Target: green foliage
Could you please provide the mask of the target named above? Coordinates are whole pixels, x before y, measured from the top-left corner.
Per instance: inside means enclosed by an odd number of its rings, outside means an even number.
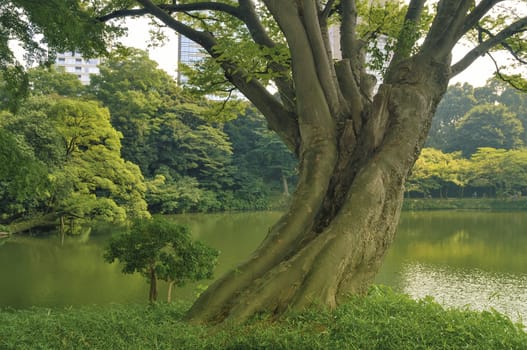
[[[27,99],[21,106],[16,114],[4,113],[1,122],[3,129],[14,137],[16,149],[25,154],[24,159],[20,156],[15,156],[24,164],[34,164],[29,168],[21,167],[15,181],[11,180],[2,183],[10,192],[3,191],[1,199],[6,205],[2,207],[5,220],[12,219],[17,215],[36,215],[40,213],[53,213],[58,217],[69,218],[82,221],[94,219],[115,222],[122,222],[128,218],[137,217],[150,217],[144,197],[146,190],[139,168],[135,165],[122,159],[120,155],[120,134],[111,126],[108,110],[100,107],[97,102],[66,98],[47,94],[56,90],[57,86],[62,85],[61,93],[76,95],[79,82],[72,83],[71,77],[53,71],[35,70],[28,75],[36,79],[32,92],[36,95]],[[27,183],[27,186],[18,186],[17,183]]]
[[[195,177],[207,189],[222,187],[229,182],[230,172],[229,165],[232,152],[226,136],[219,126],[208,125],[202,116],[206,113],[206,105],[191,100],[178,89],[173,79],[157,67],[156,63],[148,58],[146,52],[133,49],[125,59],[111,59],[101,66],[101,74],[91,80],[90,91],[111,110],[112,124],[123,133],[123,157],[139,165],[143,173],[149,178],[159,174],[165,175],[161,169],[168,169],[171,177],[175,178],[184,176]]]
[[[83,93],[84,88],[81,82],[74,74],[58,71],[53,67],[46,68],[44,67],[38,67],[40,68],[35,68],[28,71],[28,76],[31,83],[31,95],[49,95],[56,94],[67,97],[77,97]]]
[[[332,311],[315,307],[273,323],[264,316],[239,326],[227,326],[223,329],[215,329],[187,323],[183,319],[187,305],[178,304],[90,306],[78,309],[52,309],[6,310],[0,312],[0,347],[7,349],[203,349],[332,349],[338,350],[351,349],[393,350],[422,349],[438,350],[457,349],[472,349],[519,350],[527,347],[527,335],[520,325],[514,324],[506,317],[494,311],[477,312],[464,309],[445,309],[429,298],[416,301],[384,288],[374,287],[366,297],[354,297]]]
[[[519,150],[511,150],[488,148],[480,148],[468,159],[462,158],[459,152],[447,154],[435,149],[425,148],[417,161],[407,182],[407,190],[412,193],[419,193],[425,196],[433,196],[446,197],[450,196],[463,197],[465,188],[470,190],[467,196],[478,196],[519,197],[527,191],[527,151],[523,149]]]
[[[16,112],[23,100],[27,95],[29,84],[28,78],[21,66],[16,65],[14,66],[0,67],[0,110],[7,109],[13,112]]]
[[[74,76],[51,69],[39,68],[30,70],[28,76],[31,80],[31,96],[21,104],[16,114],[5,113],[1,123],[7,132],[17,138],[17,145],[32,158],[43,167],[38,181],[32,181],[28,170],[17,181],[46,185],[38,190],[31,186],[25,186],[27,197],[22,201],[24,191],[12,181],[3,182],[4,188],[13,194],[3,196],[6,218],[23,213],[30,215],[29,210],[52,211],[61,216],[117,222],[122,222],[127,218],[148,216],[145,198],[150,212],[167,214],[202,211],[269,209],[271,197],[288,191],[284,184],[294,185],[296,173],[296,160],[276,136],[269,131],[264,118],[244,103],[240,118],[226,123],[208,122],[210,101],[195,101],[176,87],[172,78],[158,68],[145,52],[131,49],[123,59],[114,58],[107,60],[101,68],[102,75],[94,77],[87,91]],[[100,107],[93,99],[101,100],[110,111]],[[146,176],[147,188],[141,174]],[[21,199],[13,199],[17,192]]]
[[[461,150],[465,156],[469,156],[475,152],[477,148],[482,147],[502,148],[511,149],[518,148],[524,144],[521,138],[524,130],[520,120],[504,106],[487,104],[477,106],[471,109],[459,122],[456,128],[457,137],[452,140],[452,147],[457,150]]]
[[[52,0],[44,2],[35,2],[31,0],[14,0],[2,2],[14,16],[18,15],[16,23],[18,31],[16,36],[26,47],[30,47],[34,51],[38,49],[43,50],[44,45],[59,51],[72,51],[76,49],[81,52],[87,57],[97,56],[106,53],[106,49],[117,35],[122,33],[117,27],[92,20],[94,13],[85,1],[70,1]],[[37,34],[42,34],[43,38],[40,42],[34,41]]]
[[[94,20],[95,10],[85,1],[68,1],[56,0],[44,1],[22,0],[2,0],[0,4],[0,75],[4,76],[7,82],[3,87],[1,95],[8,96],[7,104],[0,100],[0,108],[9,107],[12,111],[16,110],[28,92],[28,79],[22,63],[17,60],[10,44],[14,43],[24,50],[24,60],[27,67],[37,64],[49,65],[53,60],[55,52],[72,51],[76,50],[82,52],[85,57],[95,57],[107,54],[107,49],[115,39],[124,32],[117,26]]]
[[[0,221],[6,220],[14,216],[20,215],[27,211],[35,209],[38,205],[39,201],[45,198],[45,193],[48,183],[46,176],[47,170],[44,163],[37,159],[29,146],[25,143],[24,139],[17,136],[0,127],[0,165],[0,202]]]
[[[488,81],[485,86],[475,88],[467,83],[450,86],[436,111],[427,142],[427,146],[439,149],[445,152],[462,151],[467,157],[479,147],[516,148],[527,143],[527,95],[495,79]]]
[[[284,181],[294,185],[296,181],[296,171],[297,161],[294,156],[273,132],[268,129],[264,117],[252,108],[247,108],[244,113],[234,120],[225,124],[225,130],[233,144],[233,163],[239,169],[235,176],[236,182],[242,186],[236,190],[255,194],[260,191],[262,181],[269,185],[271,191],[282,193],[286,192],[283,186]]]
[[[101,66],[101,75],[93,77],[89,90],[92,95],[103,102],[110,109],[112,125],[123,133],[122,146],[123,157],[139,165],[148,182],[148,197],[149,209],[155,213],[176,213],[198,211],[265,209],[269,206],[268,200],[269,192],[281,189],[282,176],[291,182],[295,174],[293,157],[277,137],[268,131],[264,118],[245,104],[238,103],[237,108],[222,114],[238,112],[238,107],[244,107],[239,120],[218,123],[219,116],[210,117],[216,110],[218,101],[197,100],[178,89],[170,76],[158,69],[156,63],[150,60],[144,51],[131,50],[125,58],[110,59]]]
[[[448,154],[443,153],[439,150],[428,148],[424,148],[421,153],[412,170],[412,176],[407,180],[407,191],[413,191],[422,193],[429,196],[432,190],[439,190],[440,196],[446,195],[442,190],[450,183],[463,188],[467,183],[467,177],[466,172],[468,165],[468,161],[462,158],[460,152]]]
[[[176,90],[175,83],[168,74],[157,68],[157,64],[149,59],[146,52],[137,50],[131,50],[126,57],[115,57],[107,60],[100,67],[100,75],[93,76],[90,82],[89,91],[97,100],[102,102],[110,111],[112,125],[122,133],[122,154],[124,158],[138,165],[146,176],[150,176],[150,159],[155,152],[148,141],[151,136],[153,120],[164,113],[172,104],[172,98],[177,99],[173,92]]]
[[[455,136],[456,126],[466,113],[478,103],[474,95],[474,87],[467,83],[463,84],[458,83],[449,87],[438,106],[434,115],[426,146],[439,149],[445,152],[451,152],[457,150],[450,145],[451,139]]]
[[[135,220],[129,232],[112,239],[106,249],[104,257],[107,262],[111,263],[117,260],[121,263],[123,273],[140,273],[150,279],[151,289],[157,278],[170,282],[175,282],[178,286],[182,286],[188,282],[211,278],[218,254],[217,251],[199,242],[192,240],[187,228],[160,218],[156,218],[148,220]],[[155,301],[155,297],[151,294],[150,301]]]
[[[71,192],[62,197],[63,202],[57,202],[58,210],[80,217],[112,217],[113,221],[121,221],[127,217],[149,217],[144,196],[146,189],[139,168],[133,164],[125,161],[120,157],[120,134],[110,126],[108,111],[99,107],[96,102],[85,102],[64,99],[57,102],[49,113],[53,119],[66,147],[66,162],[60,170],[53,174],[55,189],[71,188]],[[112,208],[123,208],[112,214]],[[72,195],[77,196],[77,200],[72,200]]]

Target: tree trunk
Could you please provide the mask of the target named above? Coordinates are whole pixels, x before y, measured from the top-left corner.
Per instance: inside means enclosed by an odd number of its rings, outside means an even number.
[[[390,77],[391,84],[382,85],[371,105],[362,109],[363,123],[359,133],[348,132],[347,125],[333,135],[318,125],[321,134],[308,135],[313,139],[302,138],[302,149],[300,153],[299,182],[289,209],[270,230],[267,237],[249,259],[211,285],[198,299],[188,313],[188,318],[194,322],[216,323],[226,321],[240,322],[257,313],[266,312],[279,316],[287,310],[299,310],[312,304],[334,307],[350,293],[366,293],[380,266],[387,249],[393,240],[399,217],[404,193],[404,182],[422,147],[436,106],[445,90],[447,79],[434,79],[434,74],[427,71],[432,60],[421,66],[413,66],[408,70],[398,71]]]
[[[170,281],[168,286],[167,297],[167,303],[171,303],[171,297],[174,284],[175,286],[175,281]]]
[[[154,267],[153,266],[149,268],[150,281],[149,298],[149,302],[152,303],[157,301],[158,292],[157,289],[157,277],[156,272]]]
[[[284,196],[289,197],[290,195],[289,188],[286,176],[282,173],[281,176],[283,187],[283,192]]]
[[[65,237],[65,226],[64,217],[62,214],[60,217],[60,232],[61,242],[61,246],[63,246]]]

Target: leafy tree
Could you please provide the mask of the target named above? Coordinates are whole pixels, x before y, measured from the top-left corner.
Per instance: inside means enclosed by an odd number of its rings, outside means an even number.
[[[19,66],[12,66],[2,67],[0,62],[0,110],[8,110],[15,112],[19,107],[21,102],[27,94],[29,84],[27,76],[24,72],[23,68]],[[1,50],[0,51],[0,55],[2,55]]]
[[[0,164],[3,164],[0,168],[0,222],[8,222],[34,209],[38,208],[40,202],[46,198],[46,190],[48,186],[47,171],[45,164],[36,158],[30,146],[25,143],[23,138],[18,137],[0,126]]]
[[[479,147],[485,147],[511,149],[517,148],[523,146],[522,136],[524,131],[520,120],[504,106],[500,105],[491,105],[487,104],[477,106],[471,109],[459,122],[456,128],[456,134],[451,143],[451,147],[456,150],[461,150],[465,156],[469,156],[475,152]]]
[[[108,111],[98,106],[97,102],[89,101],[80,101],[63,99],[57,102],[48,115],[53,118],[66,146],[66,162],[56,176],[57,180],[55,188],[59,189],[70,187],[79,196],[86,196],[91,199],[95,194],[95,200],[81,200],[68,195],[62,204],[58,203],[60,210],[79,217],[92,216],[101,216],[118,221],[123,220],[127,217],[149,217],[143,194],[146,190],[140,170],[135,164],[124,161],[120,155],[120,134],[110,126]],[[105,210],[112,208],[122,208],[114,213]]]
[[[84,91],[84,87],[78,78],[74,75],[69,73],[58,71],[53,67],[46,68],[46,67],[32,68],[28,73],[28,77],[31,83],[30,86],[30,91],[32,95],[49,95],[56,94],[67,97],[79,97]]]
[[[234,120],[227,122],[224,129],[233,145],[233,162],[238,170],[235,177],[242,186],[236,191],[251,191],[259,188],[259,182],[264,182],[274,187],[282,190],[285,195],[289,195],[289,182],[294,183],[296,172],[297,161],[292,153],[275,134],[268,130],[265,118],[252,108],[247,108],[245,112]]]
[[[201,45],[213,60],[216,73],[210,71],[208,87],[228,88],[229,83],[247,97],[265,117],[271,130],[275,131],[299,160],[298,184],[290,206],[249,260],[221,278],[201,295],[189,312],[190,319],[203,322],[240,321],[260,311],[271,311],[278,316],[286,310],[297,310],[316,302],[333,307],[348,294],[366,292],[394,236],[403,197],[405,180],[423,145],[435,110],[446,90],[450,79],[464,70],[479,57],[499,46],[512,52],[514,58],[525,61],[525,32],[527,17],[505,14],[516,9],[522,1],[466,0],[440,0],[436,6],[429,8],[424,0],[410,0],[408,6],[389,6],[390,21],[371,14],[387,12],[357,12],[377,5],[364,6],[358,1],[271,0],[205,1],[72,1],[52,9],[56,12],[45,18],[55,2],[36,2],[29,0],[10,0],[28,12],[27,18],[43,30],[52,46],[81,40],[80,33],[100,39],[110,20],[130,16],[153,15],[159,25],[173,29]],[[382,84],[375,90],[375,80],[367,71],[365,48],[386,30],[393,40],[386,58]],[[452,49],[462,39],[474,40],[475,46],[457,62],[452,62]],[[331,53],[328,26],[335,24],[341,33],[340,55]],[[56,24],[67,15],[73,19],[66,24],[73,34]],[[272,85],[278,90],[278,99],[268,89]]]
[[[467,176],[466,172],[469,167],[469,162],[465,159],[461,157],[461,152],[458,152],[446,154],[439,150],[428,148],[423,148],[419,158],[414,165],[411,176],[408,179],[406,188],[410,192],[415,192],[422,193],[424,196],[431,195],[432,191],[437,191],[440,197],[446,197],[449,184],[452,184],[461,189],[467,184]]]
[[[122,153],[124,158],[140,166],[146,176],[150,176],[149,169],[152,155],[158,154],[150,147],[149,138],[152,131],[152,120],[158,117],[165,101],[170,100],[170,96],[176,88],[174,82],[167,73],[157,68],[157,63],[149,59],[146,52],[138,50],[133,50],[124,58],[114,57],[104,62],[100,67],[100,74],[94,76],[90,81],[89,91],[110,110],[112,125],[123,134],[122,145]]]
[[[169,290],[168,297],[170,302],[171,289],[174,284],[181,286],[190,281],[195,281],[212,278],[213,270],[216,264],[217,251],[201,243],[191,239],[188,229],[160,218],[156,218],[148,220],[139,220],[135,221],[129,232],[112,239],[106,249],[104,257],[107,262],[111,263],[117,260],[122,264],[122,273],[132,273],[139,272],[148,279],[150,286],[149,301],[154,303],[157,299],[157,280],[161,279],[169,282]]]
[[[469,110],[473,108],[478,102],[474,96],[474,89],[469,83],[460,84],[449,86],[443,98],[438,106],[433,119],[427,142],[427,147],[439,149],[445,152],[451,152],[455,150],[451,145],[452,140],[455,136],[456,128],[457,124]]]
[[[488,187],[492,188],[492,194],[500,197],[513,195],[524,190],[527,186],[527,153],[523,150],[509,150],[489,148],[480,148],[471,156],[472,168],[469,181],[472,186],[481,188]]]
[[[199,125],[193,129],[177,119],[173,119],[168,123],[161,123],[156,134],[156,140],[152,142],[152,147],[158,150],[158,158],[153,167],[159,169],[163,165],[169,168],[173,177],[186,176],[195,178],[204,188],[216,190],[230,186],[232,182],[231,177],[233,170],[231,166],[231,158],[232,152],[231,145],[226,134],[221,129],[206,125]]]
[[[187,177],[183,177],[176,180],[169,175],[165,175],[158,174],[155,178],[147,182],[147,201],[149,206],[149,210],[154,213],[168,214],[215,210],[219,210],[221,205],[216,201],[213,203],[205,199],[209,197],[207,191],[199,187],[199,183],[195,178]]]
[[[110,125],[108,110],[100,107],[97,102],[41,95],[27,99],[16,115],[6,115],[4,122],[5,129],[20,139],[20,145],[27,145],[27,154],[33,156],[46,170],[42,177],[45,181],[33,182],[47,185],[32,195],[33,204],[16,201],[11,203],[23,206],[26,215],[30,207],[38,211],[54,214],[59,219],[62,227],[65,219],[69,218],[72,225],[74,219],[89,220],[95,219],[116,222],[135,217],[150,217],[144,197],[146,189],[139,167],[122,159],[120,155],[120,134]],[[31,172],[27,172],[20,179],[31,180]]]
[[[467,113],[474,107],[484,105],[501,105],[505,107],[522,122],[523,130],[520,141],[525,145],[526,137],[525,126],[527,126],[526,117],[527,95],[523,92],[517,90],[502,81],[490,79],[485,86],[475,88],[467,83],[450,86],[438,107],[433,120],[427,143],[429,147],[440,149],[445,152],[451,152],[463,149],[464,138],[468,135],[459,134],[464,131],[459,128]],[[474,133],[480,136],[478,141],[483,143],[471,146],[467,146],[474,151],[478,146],[507,147],[503,143],[503,138],[512,135],[503,135],[503,132],[497,131],[502,128],[498,126],[500,118],[491,123],[488,119],[479,121],[484,124],[474,127],[474,131],[479,128],[494,129],[485,136],[490,138],[485,141],[481,140],[483,135],[479,132]],[[492,133],[496,136],[496,140],[492,139]],[[469,138],[466,142],[470,143],[474,142]],[[512,127],[516,130],[513,126],[502,126],[506,128]]]
[[[231,143],[219,124],[208,123],[200,116],[207,113],[208,104],[195,102],[176,87],[175,83],[167,73],[157,68],[157,64],[148,58],[146,52],[132,49],[125,58],[112,58],[101,66],[101,74],[91,79],[90,92],[110,109],[112,117],[112,124],[123,133],[123,157],[137,163],[146,177],[152,180],[159,175],[164,177],[162,186],[151,186],[150,197],[152,201],[150,208],[155,212],[171,213],[201,209],[219,210],[226,208],[217,200],[210,201],[206,199],[232,188],[232,178],[235,171],[231,161],[232,155]],[[187,194],[179,196],[179,192]]]
[[[508,85],[501,83],[500,86],[500,93],[497,99],[497,102],[507,107],[511,112],[515,113],[522,123],[524,131],[522,136],[523,144],[527,146],[527,93],[524,91],[520,91]]]

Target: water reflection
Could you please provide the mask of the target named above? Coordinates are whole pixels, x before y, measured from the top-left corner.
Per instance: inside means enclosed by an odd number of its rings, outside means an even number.
[[[92,239],[87,242],[82,242],[75,239],[67,239],[63,246],[58,236],[45,239],[36,238],[16,237],[0,247],[0,306],[19,308],[34,306],[77,306],[89,304],[126,303],[143,302],[146,288],[144,280],[140,275],[123,275],[118,264],[106,264],[102,259],[104,239]]]
[[[478,269],[455,269],[444,267],[415,263],[404,265],[401,274],[401,284],[399,288],[404,292],[415,298],[423,298],[428,295],[432,296],[441,304],[450,307],[466,307],[477,310],[488,310],[493,309],[510,316],[513,320],[522,321],[527,320],[527,275],[519,275],[491,272]]]
[[[377,283],[387,284],[416,298],[420,298],[429,295],[446,306],[467,307],[479,310],[493,308],[508,315],[515,320],[527,320],[527,255],[524,250],[527,245],[527,212],[447,211],[434,211],[432,212],[407,212],[402,215],[395,242],[389,251],[383,266],[377,278]]]

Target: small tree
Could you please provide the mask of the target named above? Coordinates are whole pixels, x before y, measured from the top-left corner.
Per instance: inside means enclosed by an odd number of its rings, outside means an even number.
[[[212,277],[212,273],[215,266],[218,253],[215,249],[209,247],[199,242],[195,242],[190,238],[189,230],[185,227],[176,225],[164,219],[156,218],[155,219],[135,221],[129,233],[124,234],[111,240],[106,249],[104,257],[107,262],[112,263],[117,259],[123,264],[122,273],[129,273],[139,272],[149,280],[150,289],[149,294],[149,301],[154,303],[157,299],[157,278],[169,282],[169,302],[173,284],[181,286],[188,282]]]

